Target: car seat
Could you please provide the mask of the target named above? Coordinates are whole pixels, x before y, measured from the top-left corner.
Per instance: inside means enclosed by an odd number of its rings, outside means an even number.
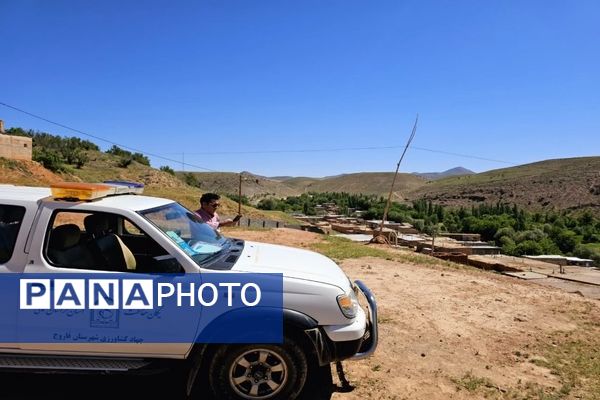
[[[93,269],[96,263],[90,251],[84,245],[80,244],[81,232],[80,228],[74,224],[64,224],[56,227],[51,231],[49,240],[48,251],[48,256],[51,262],[60,266],[80,268]]]
[[[136,261],[134,255],[118,236],[111,231],[111,215],[99,213],[97,214],[92,214],[84,218],[84,224],[87,234],[91,236],[90,244],[101,259],[104,267],[113,271],[132,271],[136,269]]]
[[[25,210],[20,207],[8,206],[0,206],[0,263],[6,262],[10,257],[13,251]]]

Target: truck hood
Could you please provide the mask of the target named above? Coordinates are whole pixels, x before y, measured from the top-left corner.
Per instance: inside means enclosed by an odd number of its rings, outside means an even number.
[[[346,292],[350,289],[350,282],[348,278],[338,265],[330,259],[316,252],[284,246],[269,244],[246,241],[243,251],[232,270],[241,272],[254,273],[282,273],[285,277],[312,281],[334,285]]]

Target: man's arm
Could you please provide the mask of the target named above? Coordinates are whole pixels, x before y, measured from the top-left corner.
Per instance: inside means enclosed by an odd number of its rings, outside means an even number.
[[[232,225],[238,222],[242,216],[239,214],[234,218],[233,219],[229,218],[227,219],[219,222],[219,227],[223,226],[227,226]]]

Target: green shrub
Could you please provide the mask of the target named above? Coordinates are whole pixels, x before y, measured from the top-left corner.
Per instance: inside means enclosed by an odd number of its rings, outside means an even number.
[[[183,176],[184,179],[183,179],[186,184],[191,186],[200,188],[200,183],[197,178],[193,173],[185,173]]]
[[[538,242],[530,240],[526,240],[517,244],[514,251],[514,255],[520,256],[525,255],[538,255],[542,254],[542,247]]]
[[[32,159],[42,164],[46,168],[54,172],[60,172],[64,170],[64,166],[63,164],[61,155],[57,152],[53,150],[49,149],[41,148],[33,148]]]
[[[141,153],[136,153],[138,152],[134,153],[133,152],[132,159],[135,161],[141,164],[148,166],[150,166],[150,160],[146,156]]]
[[[124,150],[119,147],[115,145],[114,144],[111,148],[106,151],[107,154],[110,154],[123,157],[131,156],[131,153],[128,151]]]
[[[240,196],[237,194],[226,194],[226,196],[237,203],[240,202]],[[241,204],[248,205],[250,205],[250,202],[247,196],[243,195],[241,197]]]
[[[117,164],[118,167],[123,168],[127,168],[133,161],[133,159],[129,157],[122,157]]]
[[[98,146],[89,141],[74,137],[63,137],[43,132],[39,132],[31,130],[26,131],[20,128],[11,128],[6,131],[11,135],[23,136],[32,138],[33,150],[32,159],[41,163],[44,167],[56,172],[65,170],[67,164],[75,165],[78,169],[82,167],[90,160],[85,152],[91,150],[98,151]]]
[[[88,154],[79,149],[76,149],[68,154],[67,161],[68,164],[72,164],[79,168],[79,169],[83,167],[89,160]]]
[[[576,246],[574,252],[573,250],[573,255],[577,257],[594,260],[595,266],[600,266],[600,245],[596,244],[580,244]]]
[[[171,175],[175,176],[175,172],[171,167],[167,166],[162,166],[158,169]]]

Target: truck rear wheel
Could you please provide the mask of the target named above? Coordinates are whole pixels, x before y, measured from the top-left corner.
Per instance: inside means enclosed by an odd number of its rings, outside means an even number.
[[[301,348],[293,341],[286,339],[282,345],[258,344],[222,346],[215,353],[209,368],[209,381],[211,390],[216,398],[262,400],[295,399],[301,392],[306,381],[307,371],[307,359]]]

